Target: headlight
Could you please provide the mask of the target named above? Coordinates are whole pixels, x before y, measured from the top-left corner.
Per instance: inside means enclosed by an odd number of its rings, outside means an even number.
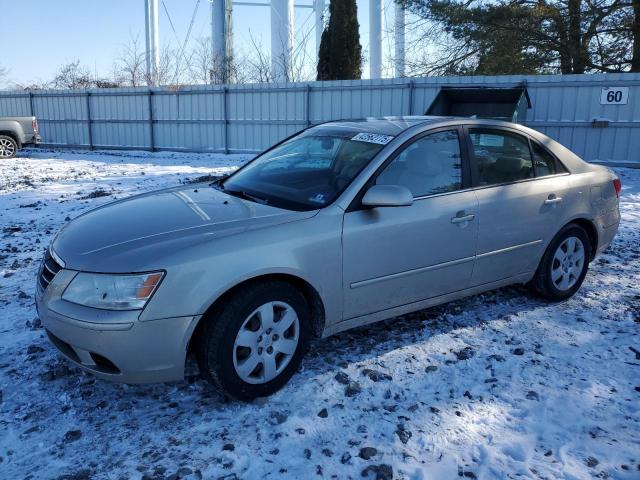
[[[137,310],[143,308],[158,286],[164,274],[163,272],[155,272],[146,274],[122,275],[82,273],[76,275],[63,293],[62,298],[67,301],[90,307],[112,310]]]

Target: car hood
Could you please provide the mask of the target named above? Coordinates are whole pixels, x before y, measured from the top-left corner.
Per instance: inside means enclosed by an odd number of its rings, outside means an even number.
[[[316,214],[317,210],[306,212],[290,211],[241,199],[227,194],[206,184],[174,188],[152,192],[116,201],[86,212],[65,225],[53,241],[52,248],[69,269],[102,272],[131,272],[160,266],[162,258],[184,248],[221,237],[241,233],[246,231],[308,218]]]

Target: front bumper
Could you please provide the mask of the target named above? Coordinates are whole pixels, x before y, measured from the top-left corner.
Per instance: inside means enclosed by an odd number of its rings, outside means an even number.
[[[59,270],[45,291],[38,285],[36,289],[36,304],[39,316],[52,343],[64,357],[81,368],[105,380],[126,383],[147,383],[177,381],[184,379],[184,369],[189,339],[200,317],[196,316],[180,317],[143,321],[138,321],[139,311],[111,312],[72,304],[61,299],[62,293],[76,272]]]

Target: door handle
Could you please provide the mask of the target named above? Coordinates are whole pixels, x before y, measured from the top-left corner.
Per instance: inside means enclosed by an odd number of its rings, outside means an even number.
[[[458,216],[451,218],[451,223],[456,224],[458,224],[468,222],[474,220],[475,216],[474,214],[467,214],[469,215]]]
[[[564,199],[561,197],[557,197],[555,194],[551,194],[544,202],[545,205],[551,205],[560,203]]]

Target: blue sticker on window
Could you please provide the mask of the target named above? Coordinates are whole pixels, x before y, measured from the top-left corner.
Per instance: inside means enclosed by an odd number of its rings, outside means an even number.
[[[312,202],[320,204],[324,204],[326,200],[326,195],[321,193],[319,193],[309,198],[309,201]]]

